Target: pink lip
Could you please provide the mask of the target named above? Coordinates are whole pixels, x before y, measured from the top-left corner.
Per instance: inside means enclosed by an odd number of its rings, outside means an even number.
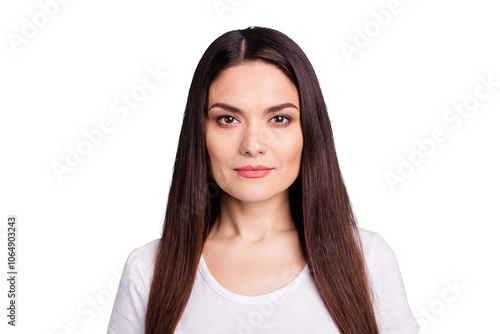
[[[234,169],[241,176],[248,178],[259,178],[267,176],[272,170],[273,168],[268,167],[259,165],[255,166],[254,166],[249,165]]]
[[[272,168],[264,166],[258,165],[254,166],[249,165],[241,167],[240,168],[236,168],[235,170],[240,171],[251,171],[264,170],[268,170],[272,169]]]

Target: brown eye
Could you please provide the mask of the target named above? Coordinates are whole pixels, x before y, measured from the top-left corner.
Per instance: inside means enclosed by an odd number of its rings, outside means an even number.
[[[234,117],[230,116],[225,116],[223,119],[227,120],[229,122],[225,122],[230,124],[234,121]]]
[[[228,115],[222,115],[216,118],[216,122],[221,126],[227,127],[228,126],[234,123],[235,123],[236,118],[234,116]]]
[[[280,126],[284,126],[288,125],[291,121],[292,120],[291,117],[283,115],[277,115],[272,118],[272,119],[276,120],[273,123]]]
[[[280,115],[281,116],[276,116],[275,118],[277,121],[277,123],[283,123],[284,119],[284,117]]]

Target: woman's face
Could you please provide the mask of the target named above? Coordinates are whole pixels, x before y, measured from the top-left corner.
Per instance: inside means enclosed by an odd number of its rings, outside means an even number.
[[[273,65],[259,61],[254,61],[231,67],[222,72],[216,81],[210,86],[208,100],[208,114],[206,126],[206,142],[209,159],[209,168],[215,181],[222,191],[239,200],[247,202],[257,202],[272,198],[286,191],[299,175],[303,142],[300,120],[299,99],[297,88],[280,69]],[[240,171],[236,170],[246,166],[260,166],[269,169],[266,171]]]

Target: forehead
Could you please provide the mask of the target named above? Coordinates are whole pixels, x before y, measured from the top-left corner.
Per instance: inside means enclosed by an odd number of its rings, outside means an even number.
[[[291,99],[298,101],[298,93],[294,83],[276,66],[262,61],[247,62],[230,67],[221,72],[217,79],[211,85],[209,91],[209,101],[221,98],[245,98],[254,99],[260,97],[262,98]]]

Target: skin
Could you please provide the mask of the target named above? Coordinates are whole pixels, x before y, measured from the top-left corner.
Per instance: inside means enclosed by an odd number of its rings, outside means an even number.
[[[202,254],[212,274],[221,285],[234,292],[247,295],[263,294],[274,291],[290,282],[304,267],[306,262],[301,250],[297,232],[291,216],[288,194],[288,189],[298,176],[300,169],[303,140],[300,119],[300,108],[298,92],[295,86],[279,68],[265,62],[253,61],[231,67],[222,72],[209,89],[206,131],[206,143],[209,160],[209,171],[220,188],[221,209],[219,218],[206,241]],[[233,169],[247,165],[261,165],[273,168],[270,174],[261,178],[244,178]],[[266,108],[280,106],[275,112],[265,113]],[[235,113],[234,108],[241,110]]]

